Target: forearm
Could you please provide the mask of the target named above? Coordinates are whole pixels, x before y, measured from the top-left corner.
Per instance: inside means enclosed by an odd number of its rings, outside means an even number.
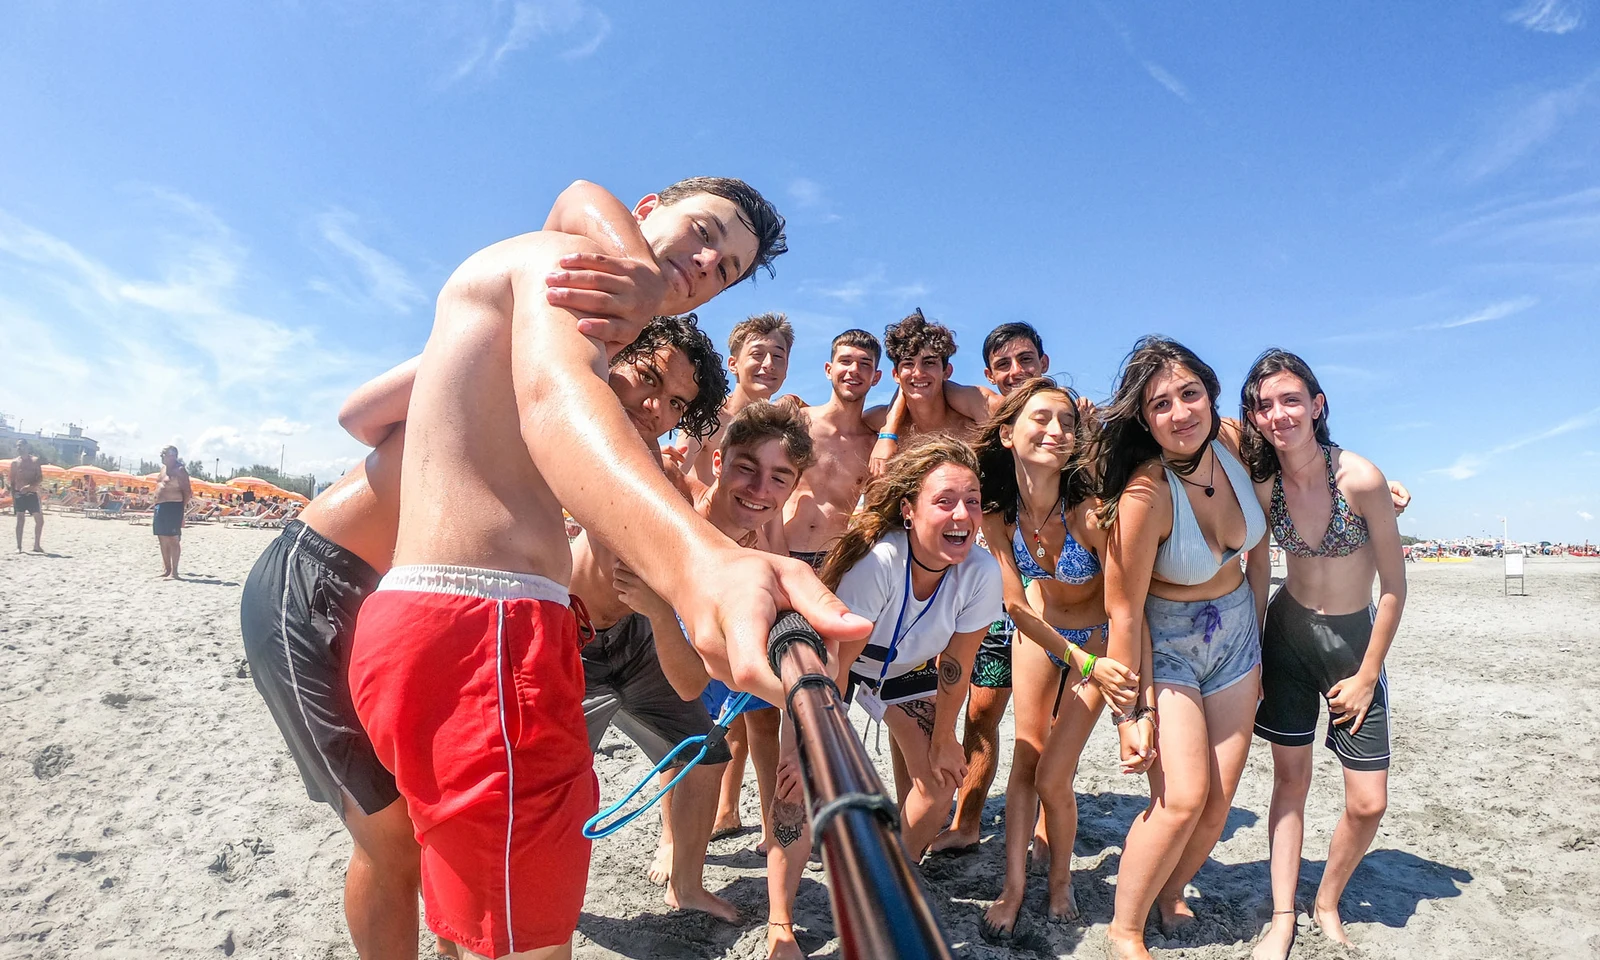
[[[400,364],[358,387],[342,405],[338,415],[339,424],[354,438],[368,447],[376,447],[387,437],[395,425],[405,420],[418,366],[421,360],[420,354]]]
[[[1028,604],[1007,602],[1007,611],[1018,633],[1047,651],[1076,666],[1082,667],[1074,658],[1075,649]]]
[[[1264,623],[1271,583],[1270,547],[1264,542],[1249,552],[1246,564],[1246,577],[1252,591],[1258,628],[1258,632],[1264,629]]]
[[[963,663],[948,650],[939,656],[940,680],[935,702],[935,714],[932,740],[936,743],[942,739],[952,741],[957,739],[956,731],[957,719],[963,712],[965,702],[969,691],[971,666],[970,662]]]
[[[1380,676],[1382,668],[1398,628],[1405,601],[1405,592],[1403,588],[1398,591],[1384,591],[1380,595],[1367,648],[1359,671],[1374,680]]]
[[[700,657],[696,654],[684,633],[675,612],[663,609],[652,611],[647,615],[651,625],[659,663],[664,675],[679,697],[686,701],[696,699],[705,688],[710,678]]]

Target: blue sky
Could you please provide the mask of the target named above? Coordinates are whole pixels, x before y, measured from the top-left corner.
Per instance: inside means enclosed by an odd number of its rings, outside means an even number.
[[[1271,343],[1306,355],[1329,392],[1335,438],[1411,486],[1418,498],[1401,529],[1440,537],[1498,531],[1505,515],[1514,537],[1600,540],[1600,335],[1600,11],[1595,0],[1300,5],[1063,3],[1001,18],[985,5],[735,4],[682,7],[499,0],[438,9],[424,3],[10,4],[0,15],[0,409],[29,429],[84,422],[112,453],[151,456],[167,441],[223,466],[285,456],[289,467],[332,477],[360,454],[333,422],[339,400],[360,381],[421,348],[435,292],[454,266],[479,247],[538,226],[556,193],[578,176],[601,182],[629,202],[684,175],[739,175],[769,194],[789,218],[791,248],[774,278],[742,286],[700,312],[716,340],[748,312],[786,310],[800,334],[788,386],[819,402],[827,339],[848,325],[880,330],[916,305],[958,332],[957,377],[979,377],[981,335],[998,322],[1027,319],[1044,331],[1056,373],[1100,398],[1137,335],[1162,331],[1186,342],[1218,369],[1230,399],[1254,355]]]

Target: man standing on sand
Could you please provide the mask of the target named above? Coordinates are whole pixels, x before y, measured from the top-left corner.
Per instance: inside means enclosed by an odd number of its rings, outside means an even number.
[[[152,528],[159,543],[164,569],[161,579],[181,579],[178,570],[181,553],[181,536],[187,504],[193,496],[190,478],[174,446],[169,445],[160,452],[162,465],[154,496]]]
[[[40,541],[43,519],[40,492],[43,477],[40,462],[31,453],[31,448],[27,441],[19,439],[16,443],[17,455],[10,467],[8,481],[13,499],[13,511],[16,518],[16,534],[17,552],[22,553],[24,532],[27,515],[31,513],[34,518],[34,553],[44,553]]]
[[[422,885],[430,929],[462,946],[466,956],[568,957],[586,886],[589,848],[579,829],[596,808],[597,786],[582,721],[583,678],[578,623],[568,606],[572,556],[566,547],[562,506],[680,614],[709,673],[738,687],[777,699],[783,688],[764,661],[767,634],[781,609],[796,608],[833,643],[870,632],[798,562],[736,547],[681,499],[643,445],[606,381],[606,360],[637,336],[641,325],[618,321],[585,337],[575,314],[546,302],[549,274],[569,252],[598,254],[598,245],[581,237],[540,231],[497,243],[471,256],[446,282],[410,397],[394,566],[361,609],[349,665],[355,708],[408,805],[422,848]],[[759,194],[741,181],[699,177],[645,198],[634,209],[666,293],[658,313],[687,313],[784,251],[783,220]]]
[[[674,609],[627,570],[585,531],[573,545],[574,570],[571,588],[587,607],[597,634],[581,651],[586,682],[583,706],[591,749],[597,749],[607,727],[614,723],[656,764],[687,737],[708,735],[715,721],[700,697],[710,679],[701,661],[683,635]],[[724,427],[722,447],[714,453],[714,483],[696,510],[727,538],[745,547],[764,548],[761,529],[781,508],[813,456],[802,416],[794,409],[759,401],[747,406]],[[703,889],[703,865],[717,809],[717,792],[730,751],[720,743],[662,799],[663,837],[650,873],[651,880],[667,885],[666,904],[676,909],[699,909],[732,924],[740,919],[735,906]]]

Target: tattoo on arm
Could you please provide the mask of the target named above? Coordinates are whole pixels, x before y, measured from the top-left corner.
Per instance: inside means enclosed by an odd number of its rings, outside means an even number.
[[[940,685],[944,687],[954,687],[960,682],[962,675],[962,668],[959,662],[953,658],[942,654],[939,659],[939,675]]]
[[[781,846],[786,848],[794,844],[802,835],[805,818],[804,808],[797,802],[784,800],[775,800],[771,806],[772,827],[774,835]]]
[[[934,729],[936,709],[936,703],[931,699],[917,699],[903,702],[895,705],[910,717],[915,720],[923,733],[931,739]]]

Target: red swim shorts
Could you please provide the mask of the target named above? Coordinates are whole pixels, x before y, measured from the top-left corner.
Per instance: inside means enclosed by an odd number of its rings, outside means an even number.
[[[358,715],[407,803],[421,850],[422,887],[428,925],[433,932],[488,957],[566,943],[577,926],[587,880],[591,844],[582,837],[582,825],[597,810],[598,792],[582,709],[584,682],[577,628],[565,588],[543,577],[471,568],[427,565],[393,568],[361,608],[351,652],[350,686]]]

